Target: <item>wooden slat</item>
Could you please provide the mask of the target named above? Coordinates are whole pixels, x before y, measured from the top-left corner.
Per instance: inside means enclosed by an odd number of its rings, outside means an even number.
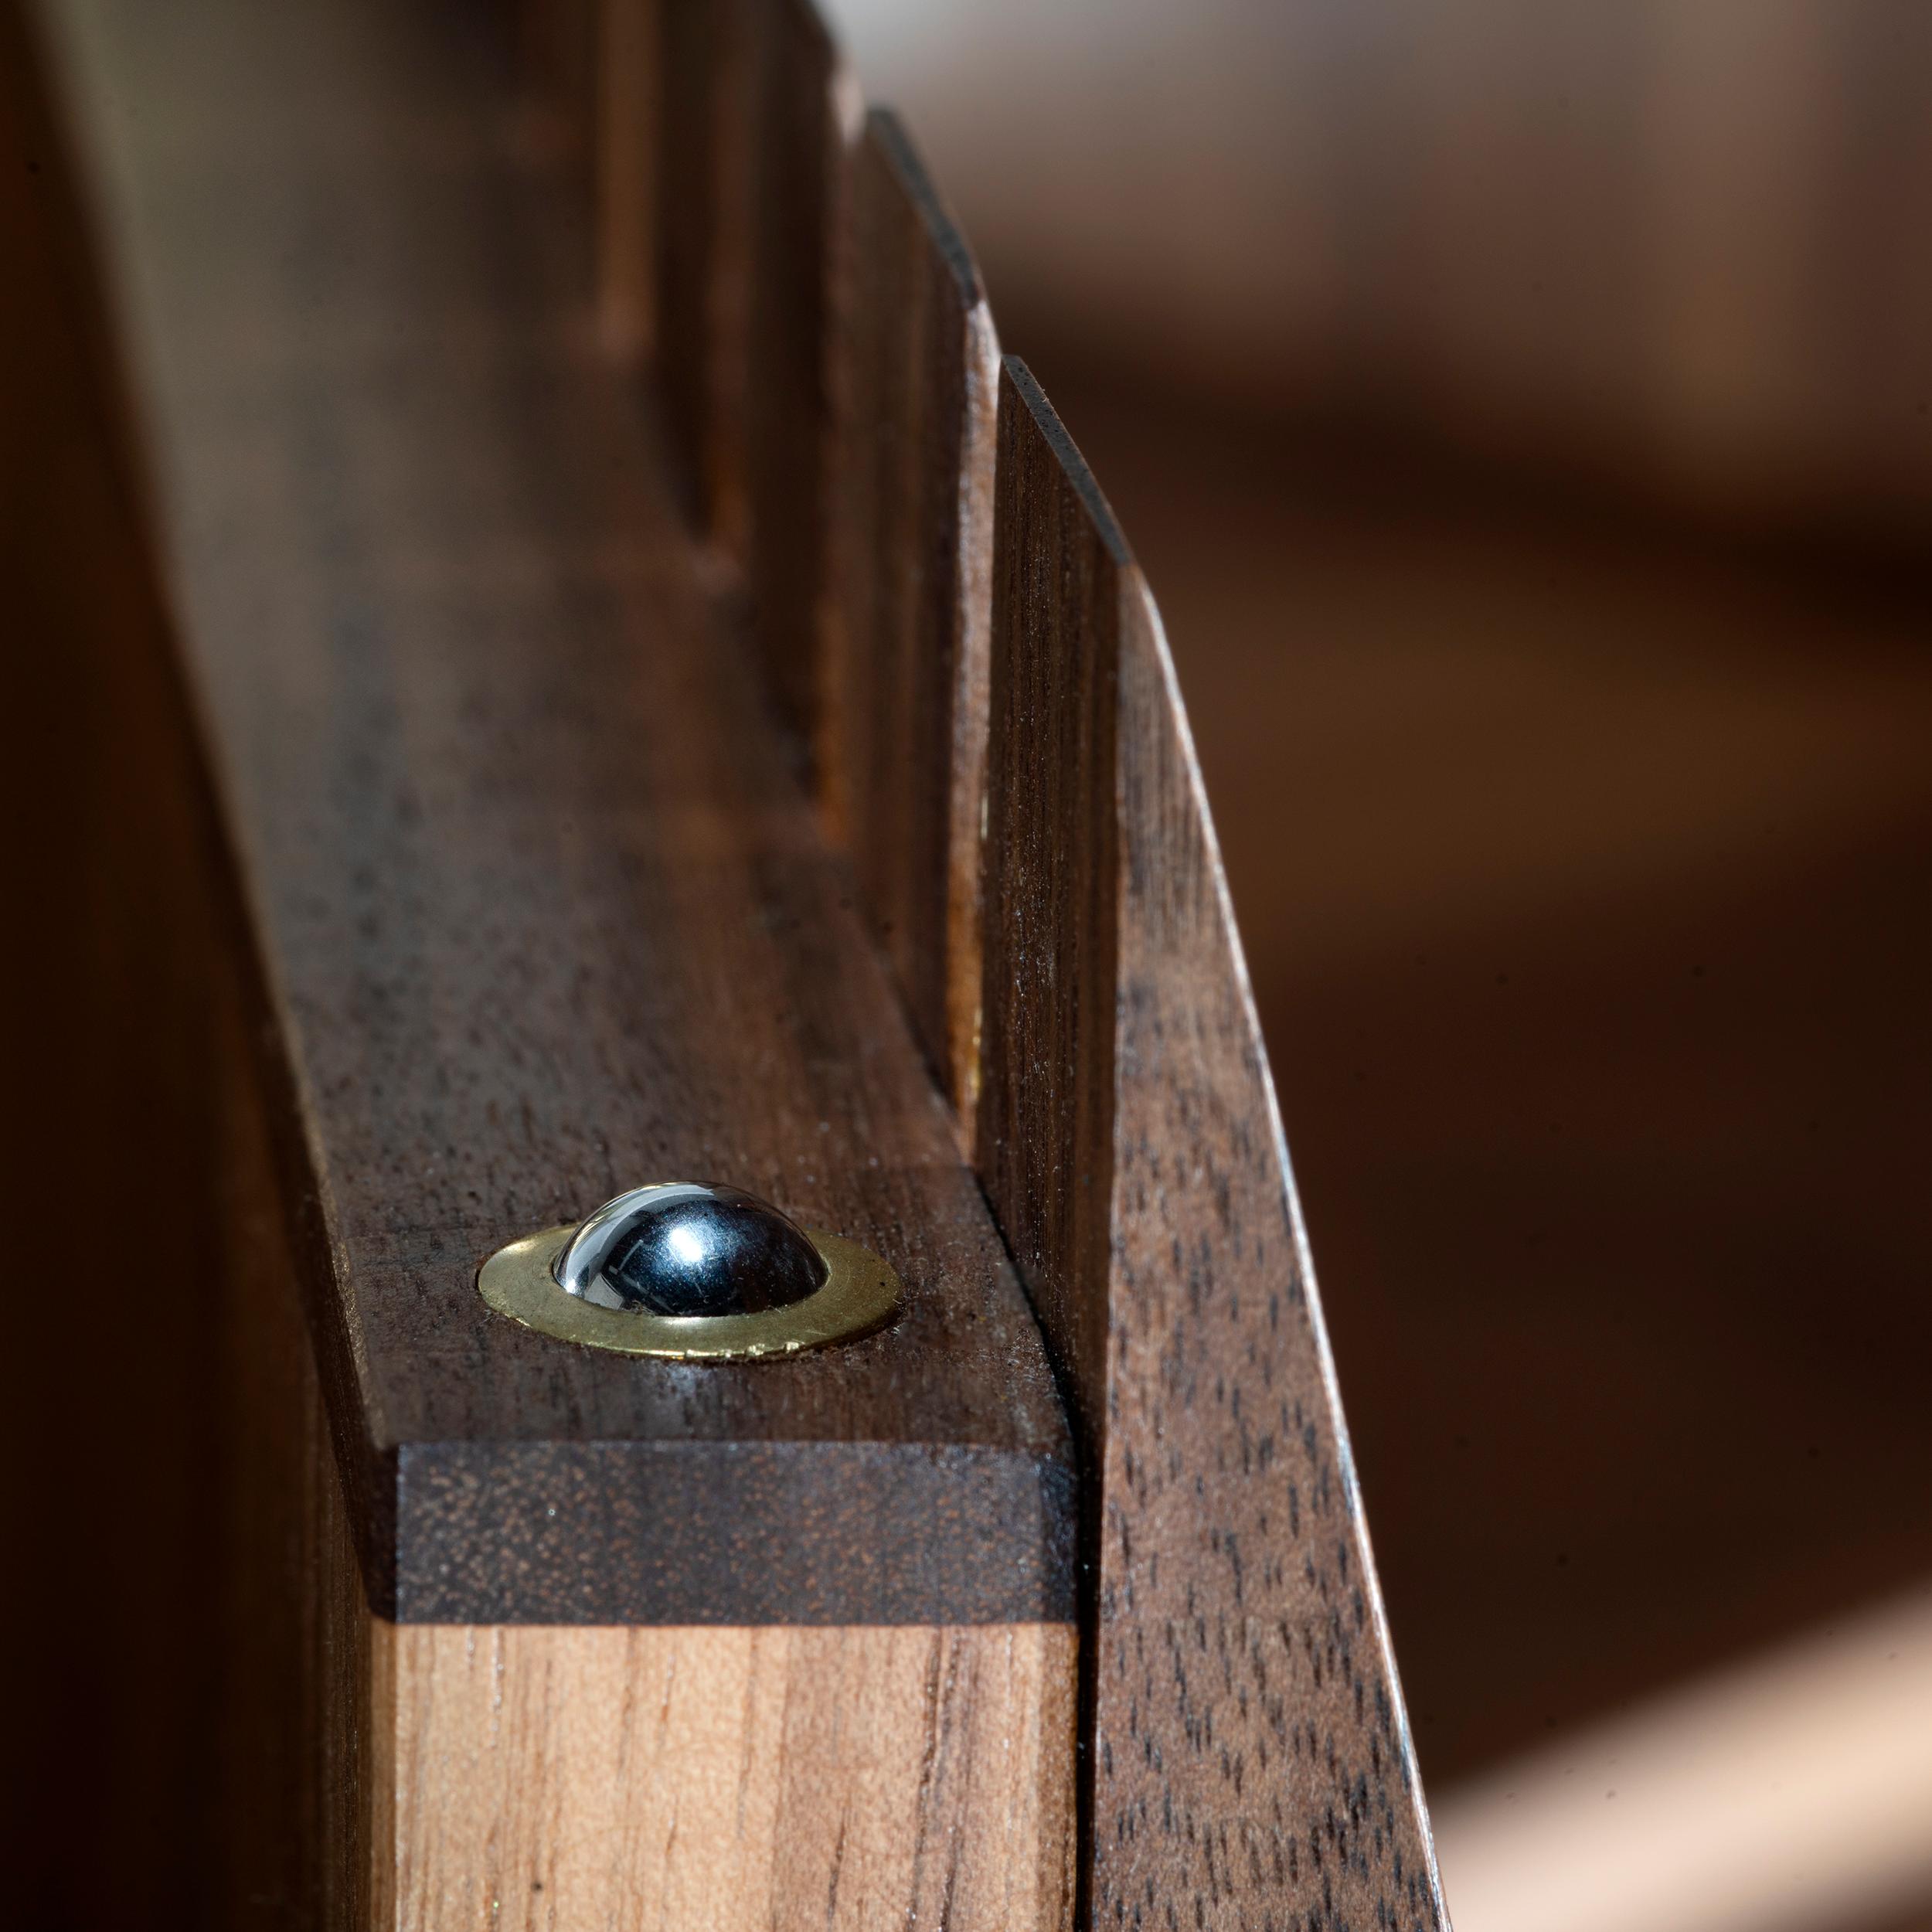
[[[841,414],[834,345],[842,322],[851,155],[861,117],[858,88],[812,0],[754,0],[751,9],[754,83],[752,240],[748,362],[744,375],[750,532],[748,577],[753,625],[764,660],[768,687],[798,736],[809,747],[823,709],[821,682],[833,609],[828,567],[834,444]]]
[[[372,1931],[396,1836],[392,1726],[379,1715],[389,1696],[386,1624],[371,1614],[362,1581],[356,1525],[338,1467],[331,1422],[298,1297],[288,1216],[273,1158],[271,1125],[250,1034],[264,1022],[237,981],[233,954],[211,946],[211,976],[223,1021],[206,1073],[220,1099],[219,1140],[209,1164],[220,1194],[223,1226],[208,1261],[218,1285],[223,1478],[216,1488],[223,1542],[218,1568],[198,1592],[206,1621],[199,1645],[213,1658],[202,1719],[217,1735],[216,1784],[199,1822],[210,1864],[198,1922],[240,1926],[268,1922]]]
[[[923,1045],[950,1093],[968,1145],[977,1091],[979,1012],[979,846],[984,787],[995,413],[999,362],[993,323],[972,259],[894,117],[876,110],[869,116],[854,169],[847,433],[838,531],[839,611],[821,743],[821,794],[830,822],[849,847],[874,927],[897,975]]]
[[[992,621],[981,1172],[1073,1396],[1088,1478],[1083,1498],[1090,1741],[1084,1818],[1088,1906],[1094,1924],[1438,1926],[1443,1917],[1427,1825],[1268,1073],[1172,665],[1148,590],[1088,471],[1024,366],[1009,359],[1001,388]]]
[[[1036,1326],[898,1004],[671,503],[628,380],[588,342],[556,192],[503,152],[494,67],[441,42],[414,11],[320,0],[263,12],[227,0],[156,13],[105,0],[85,9],[73,68],[91,106],[138,370],[156,438],[178,619],[206,709],[275,1009],[274,1124],[374,1603],[406,1621],[940,1623],[1053,1620],[1067,1613],[1068,1444]],[[491,1315],[474,1291],[478,1263],[506,1238],[587,1210],[626,1185],[680,1175],[733,1182],[882,1251],[907,1286],[903,1315],[880,1335],[784,1364],[689,1368],[562,1347]]]

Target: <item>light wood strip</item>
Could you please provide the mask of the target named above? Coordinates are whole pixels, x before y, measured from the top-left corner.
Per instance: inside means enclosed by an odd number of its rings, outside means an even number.
[[[1001,1932],[1066,1924],[1070,1885],[1073,1646],[1066,1626],[795,1629],[382,1626],[395,1682],[396,1924],[514,1928],[642,1924],[673,1932],[744,1932],[770,1927],[890,1927],[930,1924]]]

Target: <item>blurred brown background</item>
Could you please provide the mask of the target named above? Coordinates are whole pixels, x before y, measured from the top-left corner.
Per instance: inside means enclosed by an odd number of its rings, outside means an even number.
[[[981,254],[1007,345],[1032,361],[1110,494],[1162,601],[1205,764],[1295,1158],[1423,1770],[1442,1825],[1449,1903],[1466,1932],[1521,1925],[1932,1926],[1932,8],[1898,0],[1458,0],[1454,4],[847,0],[838,8],[869,94],[903,108]],[[1534,1835],[1574,1852],[1555,1892],[1533,1892],[1534,1847],[1490,1827],[1587,1767],[1616,1723],[1668,1741],[1655,1791],[1604,1788]],[[1723,1734],[1733,1755],[1716,1775],[1747,1813],[1737,1849],[1671,1867],[1662,1843],[1692,1741]],[[1821,1781],[1784,1877],[1775,1801],[1801,1762]],[[1723,1729],[1696,1700],[1743,1671],[1772,1730]],[[1831,1670],[1869,1655],[1894,1670],[1869,1713]]]

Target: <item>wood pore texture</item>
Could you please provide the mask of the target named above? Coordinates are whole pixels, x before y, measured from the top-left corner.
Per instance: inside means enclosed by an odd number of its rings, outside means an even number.
[[[1075,1636],[1070,1624],[828,1628],[400,1624],[370,1613],[299,1306],[263,1111],[230,1028],[226,1085],[224,1389],[231,1401],[221,1612],[223,1671],[215,1876],[202,1908],[219,1923],[420,1930],[650,1926],[669,1932],[944,1924],[965,1932],[1051,1931],[1067,1923],[1073,1883]]]
[[[1085,1766],[1088,1910],[1096,1926],[1437,1927],[1443,1917],[1426,1821],[1271,1088],[1185,722],[1153,603],[1092,478],[1024,367],[1009,359],[1000,395],[985,875],[985,1080],[978,1125],[980,1168],[1070,1393],[1088,1476],[1083,1492],[1090,1760]]]
[[[750,1932],[767,1927],[894,1928],[928,1923],[981,1932],[1063,1927],[1071,1906],[1074,1639],[1066,1625],[961,1629],[580,1629],[383,1626],[394,1704],[395,1900],[383,1920],[400,1925],[536,1928],[647,1925],[675,1932]]]
[[[889,113],[870,113],[854,165],[844,487],[838,531],[842,596],[820,771],[828,817],[848,845],[866,902],[930,1060],[940,1072],[969,1143],[978,1080],[980,831],[984,790],[997,338],[976,267],[902,130]]]
[[[267,12],[222,0],[158,12],[118,0],[75,0],[66,64],[100,169],[114,281],[153,441],[175,613],[199,694],[273,1002],[270,1116],[374,1604],[406,1621],[1006,1624],[1071,1614],[1070,1441],[1038,1331],[934,1085],[760,692],[748,641],[726,621],[664,485],[638,387],[599,350],[577,253],[589,210],[503,140],[500,61],[425,9],[308,0]],[[778,1365],[650,1362],[560,1345],[491,1315],[474,1289],[477,1265],[506,1239],[584,1213],[628,1185],[672,1177],[729,1181],[883,1253],[906,1286],[899,1318],[879,1335]]]

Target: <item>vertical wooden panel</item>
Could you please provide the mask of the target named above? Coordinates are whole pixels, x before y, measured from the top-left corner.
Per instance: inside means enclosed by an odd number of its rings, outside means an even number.
[[[981,1170],[1073,1398],[1087,1461],[1088,1764],[1083,1768],[1087,1898],[1094,1924],[1439,1926],[1442,1915],[1424,1814],[1267,1066],[1172,668],[1147,589],[1088,471],[1024,367],[1009,359],[1001,389],[986,850],[985,1082],[978,1123]]]
[[[812,0],[756,0],[753,216],[747,427],[750,546],[749,574],[754,621],[772,689],[787,719],[809,744],[822,713],[821,683],[833,611],[828,567],[833,447],[842,416],[835,346],[843,321],[851,153],[861,114],[857,87]]]
[[[972,260],[895,118],[877,110],[869,115],[855,165],[845,434],[837,556],[842,588],[821,742],[822,795],[834,832],[847,842],[874,927],[896,971],[925,1050],[942,1077],[968,1140],[977,1094],[979,1000],[979,843],[985,777],[987,638],[991,592],[992,471],[998,361],[995,328]]]
[[[270,1128],[238,1000],[230,998],[219,1066],[211,1070],[222,1094],[223,1239],[213,1263],[226,1288],[219,1347],[225,1395],[226,1479],[222,1486],[226,1559],[219,1574],[216,1639],[222,1660],[219,1923],[240,1927],[272,1923],[358,1932],[381,1923],[386,1844],[393,1837],[392,1696],[379,1621],[372,1616],[301,1306],[284,1206],[270,1155]]]
[[[767,0],[659,0],[654,344],[663,413],[676,481],[700,532],[742,560],[750,539],[744,420],[752,238],[753,10]]]

